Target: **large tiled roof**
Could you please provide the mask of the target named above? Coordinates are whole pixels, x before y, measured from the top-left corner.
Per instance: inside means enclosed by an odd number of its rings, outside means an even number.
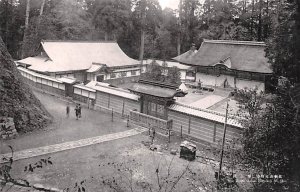
[[[43,58],[39,57],[35,57],[27,58],[17,62],[33,65],[29,68],[36,71],[45,72],[51,72],[70,71],[85,70],[89,69],[92,65],[94,63],[104,64],[108,67],[122,66],[139,64],[139,61],[133,59],[129,57],[124,53],[116,42],[96,41],[42,41],[41,44],[45,52],[49,58],[47,62]]]
[[[220,40],[204,40],[201,45],[197,53],[194,54],[190,57],[186,56],[188,52],[179,56],[173,59],[181,62],[198,66],[214,66],[218,64],[224,64],[227,62],[226,66],[232,69],[243,71],[255,72],[262,73],[272,73],[271,67],[268,62],[268,60],[265,55],[265,49],[266,45],[262,42],[248,41],[242,41]],[[189,59],[183,60],[187,57]]]
[[[173,58],[173,60],[178,61],[178,62],[188,64],[192,64],[192,59],[194,55],[199,51],[196,50],[190,50],[178,56]]]
[[[212,121],[215,121],[220,123],[224,123],[225,121],[225,114],[205,109],[198,108],[182,104],[176,103],[174,104],[173,104],[168,108],[170,109],[174,111],[175,111],[187,114],[194,116],[203,118],[208,119]],[[234,118],[229,116],[227,120],[227,124],[233,126],[242,128],[242,126],[238,121],[238,120]]]

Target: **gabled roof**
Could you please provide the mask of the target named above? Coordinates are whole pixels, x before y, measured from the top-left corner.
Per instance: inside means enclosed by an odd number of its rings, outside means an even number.
[[[41,44],[44,50],[52,62],[46,62],[40,59],[40,57],[31,57],[28,61],[28,58],[18,61],[22,63],[26,62],[29,66],[31,64],[31,60],[38,60],[38,62],[34,64],[35,66],[32,65],[32,70],[43,72],[54,72],[69,71],[88,70],[92,65],[92,63],[97,63],[106,65],[108,67],[131,65],[139,64],[139,61],[133,59],[129,57],[124,53],[116,42],[100,41],[42,41]]]
[[[262,42],[248,41],[240,41],[218,40],[204,40],[201,45],[198,51],[191,59],[188,64],[191,64],[201,66],[213,66],[217,64],[223,64],[229,68],[237,70],[244,71],[264,73],[273,73],[267,59],[265,56],[265,49],[266,45]]]
[[[158,82],[151,81],[140,79],[138,82],[138,83],[133,84],[133,85],[129,90],[135,93],[142,94],[150,95],[152,96],[164,98],[172,98],[177,95],[182,93],[182,91],[178,90],[178,86],[176,85]]]
[[[172,59],[177,61],[181,63],[189,64],[193,64],[192,61],[193,56],[199,51],[196,50],[190,50],[182,54],[177,56],[177,57],[172,58]]]

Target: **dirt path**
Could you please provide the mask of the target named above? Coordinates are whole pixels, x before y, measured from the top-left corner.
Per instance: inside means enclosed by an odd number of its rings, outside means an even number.
[[[119,139],[136,135],[146,131],[148,130],[145,128],[136,128],[134,129],[133,129],[121,132],[110,134],[84,139],[82,139],[75,141],[66,142],[58,144],[46,146],[30,149],[28,149],[20,151],[14,153],[14,161],[43,155],[47,155],[49,154],[63,151],[73,149],[87,146],[97,144],[108,141]],[[3,157],[9,157],[12,155],[9,153],[5,154],[0,155],[1,159],[0,158],[0,163],[3,163]]]

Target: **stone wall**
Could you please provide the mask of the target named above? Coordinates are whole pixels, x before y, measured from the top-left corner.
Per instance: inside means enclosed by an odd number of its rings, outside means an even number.
[[[0,117],[0,138],[5,139],[16,138],[14,137],[18,136],[17,129],[16,131],[15,125],[13,119],[14,118],[4,117]]]

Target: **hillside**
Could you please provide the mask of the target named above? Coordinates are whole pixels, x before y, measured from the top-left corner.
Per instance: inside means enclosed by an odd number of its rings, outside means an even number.
[[[25,132],[41,128],[47,125],[51,120],[51,118],[49,114],[44,108],[38,99],[36,98],[27,84],[23,83],[21,74],[18,71],[0,36],[0,117],[3,116],[10,117],[14,118],[15,125],[18,132]]]

